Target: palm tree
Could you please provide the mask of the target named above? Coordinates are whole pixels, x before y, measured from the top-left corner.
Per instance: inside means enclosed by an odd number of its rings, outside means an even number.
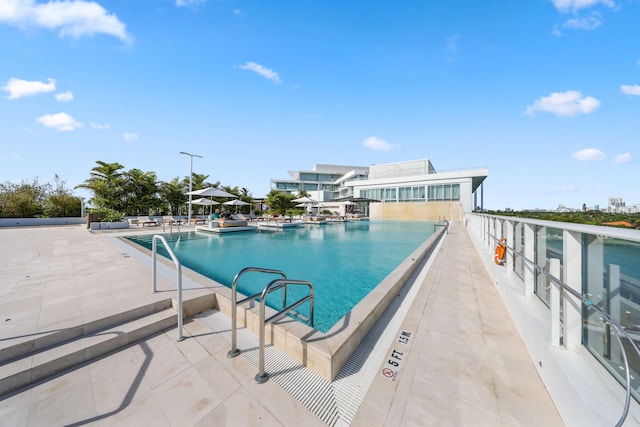
[[[184,185],[180,182],[179,177],[176,177],[168,182],[162,182],[160,189],[160,195],[163,201],[168,204],[169,211],[172,215],[176,215],[180,214],[179,210],[182,205],[188,202],[188,197],[185,193],[184,189]]]
[[[271,212],[281,215],[284,215],[288,209],[294,208],[294,203],[291,201],[297,196],[286,194],[276,189],[272,189],[266,197],[265,202],[268,205]]]
[[[93,192],[93,197],[90,201],[98,208],[114,209],[120,212],[124,211],[124,207],[122,189],[122,173],[119,171],[125,167],[118,162],[108,163],[101,161],[95,161],[98,165],[91,169],[90,178],[83,183],[74,188],[84,188]]]
[[[160,207],[161,203],[158,197],[159,186],[155,172],[144,172],[136,167],[123,174],[124,181],[123,184],[123,202],[125,206],[125,212],[130,215],[148,215],[152,209]]]

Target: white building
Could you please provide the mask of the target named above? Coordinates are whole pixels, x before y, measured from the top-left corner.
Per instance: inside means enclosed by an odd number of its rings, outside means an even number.
[[[437,172],[428,158],[417,160],[364,167],[360,166],[316,165],[312,170],[289,171],[290,179],[281,180],[271,179],[272,189],[295,194],[304,189],[316,200],[321,202],[319,208],[344,213],[346,202],[356,203],[360,211],[374,219],[398,219],[435,220],[439,219],[460,220],[464,212],[483,209],[482,183],[488,175],[488,169],[484,168]]]
[[[617,196],[612,196],[614,197],[609,197],[608,209],[606,210],[610,213],[625,213],[625,203],[622,198]]]

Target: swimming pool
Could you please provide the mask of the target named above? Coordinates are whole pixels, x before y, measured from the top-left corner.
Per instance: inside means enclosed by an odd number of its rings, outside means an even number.
[[[325,333],[344,316],[405,259],[432,235],[435,227],[433,222],[383,221],[358,221],[334,224],[314,225],[291,228],[277,232],[264,231],[231,233],[221,235],[202,232],[183,232],[180,237],[176,233],[164,236],[183,265],[224,285],[230,287],[235,275],[245,267],[258,267],[281,270],[291,279],[311,281],[315,288],[314,328]],[[260,292],[273,277],[259,279],[252,275],[250,280],[241,280],[238,285],[239,292],[248,295]],[[132,241],[151,249],[151,234],[127,237]],[[297,298],[296,293],[306,290],[292,288],[290,300]],[[166,256],[164,249],[159,244],[158,251]],[[303,313],[308,309],[308,305],[300,308]]]

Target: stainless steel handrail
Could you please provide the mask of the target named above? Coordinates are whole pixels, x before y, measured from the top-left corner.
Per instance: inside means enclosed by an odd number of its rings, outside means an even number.
[[[160,235],[153,235],[152,240],[152,290],[153,294],[157,291],[156,286],[157,247],[157,240],[160,240],[164,245],[171,258],[176,266],[177,274],[176,284],[177,290],[178,318],[178,336],[177,341],[181,341],[184,340],[183,331],[183,312],[182,289],[182,270],[180,262],[164,237]]]
[[[279,270],[255,267],[247,267],[238,272],[234,278],[231,287],[231,319],[232,323],[231,332],[231,348],[228,352],[227,357],[236,357],[240,352],[237,348],[237,305],[248,301],[253,300],[262,295],[262,291],[254,295],[245,298],[237,302],[237,285],[241,276],[249,272],[254,272],[272,274],[276,274],[281,276],[286,279],[285,273]],[[283,307],[286,303],[286,288],[283,297]]]
[[[276,279],[269,283],[262,293],[260,301],[260,315],[259,354],[259,371],[255,378],[256,382],[263,383],[268,380],[268,374],[265,373],[264,364],[265,330],[266,324],[277,320],[283,317],[290,311],[301,305],[307,301],[310,301],[310,315],[308,321],[310,326],[313,326],[314,312],[314,289],[312,283],[307,281],[298,280]],[[304,285],[308,286],[310,291],[308,295],[291,304],[272,316],[265,320],[265,314],[266,298],[269,293],[283,288],[285,293],[287,285]],[[284,304],[286,304],[286,298]]]
[[[525,256],[514,248],[505,244],[506,248],[530,265],[549,279],[560,286],[564,290],[580,300],[586,307],[590,307],[597,311],[605,317],[609,323],[614,325],[614,329],[616,337],[622,351],[625,367],[625,382],[626,380],[625,390],[626,394],[623,412],[619,420],[614,426],[618,427],[622,426],[628,415],[630,405],[631,393],[630,372],[626,348],[624,347],[621,339],[620,332],[628,339],[636,353],[640,357],[640,351],[635,342],[622,325],[596,304],[593,300],[571,288],[569,285],[545,270],[536,263]],[[489,234],[490,238],[494,239],[494,242],[500,239],[495,235]]]

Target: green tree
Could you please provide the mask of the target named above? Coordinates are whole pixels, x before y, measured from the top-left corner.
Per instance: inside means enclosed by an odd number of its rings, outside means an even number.
[[[128,215],[146,215],[150,214],[151,210],[160,208],[162,203],[158,196],[160,185],[154,172],[144,172],[138,168],[135,168],[123,173],[122,188],[123,201],[124,207],[123,212]]]
[[[48,184],[41,185],[36,178],[31,183],[23,181],[19,184],[8,183],[0,184],[0,216],[11,218],[31,218],[42,215],[43,211],[43,205],[47,195],[50,191],[51,186]]]
[[[81,215],[81,199],[72,195],[70,190],[66,188],[66,182],[57,175],[54,175],[55,187],[45,199],[43,207],[43,212],[46,217],[77,217]]]
[[[85,180],[83,184],[76,186],[76,188],[84,188],[93,192],[93,198],[89,200],[95,207],[100,208],[112,209],[121,212],[125,211],[123,180],[123,175],[121,171],[124,167],[122,164],[116,162],[112,163],[108,163],[101,161],[95,161],[98,165],[92,168],[89,179]]]
[[[295,204],[291,201],[296,198],[296,196],[287,194],[273,188],[267,195],[265,199],[265,203],[269,206],[269,211],[274,214],[285,215],[288,210],[293,208]]]
[[[184,187],[180,182],[179,177],[176,177],[168,182],[161,182],[159,192],[161,200],[166,204],[169,212],[173,215],[178,215],[180,212],[180,207],[189,201]]]

